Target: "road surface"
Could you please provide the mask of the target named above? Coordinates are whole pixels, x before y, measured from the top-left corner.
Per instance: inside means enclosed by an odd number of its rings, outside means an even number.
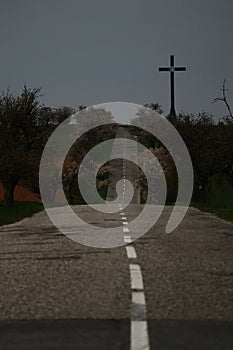
[[[155,227],[138,240],[128,245],[129,249],[124,246],[112,249],[100,249],[84,246],[67,238],[54,227],[44,211],[13,225],[0,227],[0,350],[43,350],[47,349],[66,350],[70,349],[91,350],[97,348],[101,350],[126,350],[134,348],[142,349],[141,339],[132,338],[132,322],[143,316],[146,327],[144,334],[140,328],[139,333],[149,338],[144,340],[144,349],[173,350],[205,350],[232,349],[233,337],[233,224],[219,219],[212,215],[190,208],[181,225],[171,234],[165,234],[165,229],[171,208],[167,206]],[[104,220],[88,206],[79,206],[72,208],[88,222],[100,227],[119,226],[119,231],[125,227],[123,222],[130,222],[143,208],[136,200],[133,204],[115,214],[108,214],[108,218]],[[140,307],[140,302],[132,303],[133,292],[142,292],[146,300],[141,300],[141,310],[135,308],[135,304]],[[132,265],[139,265],[142,280],[133,281]],[[125,164],[125,173],[133,174],[130,163]],[[123,176],[123,162],[119,167],[122,171],[119,176]],[[128,232],[126,236],[133,236],[134,232]],[[84,228],[80,227],[80,235]],[[140,284],[132,287],[133,283]]]

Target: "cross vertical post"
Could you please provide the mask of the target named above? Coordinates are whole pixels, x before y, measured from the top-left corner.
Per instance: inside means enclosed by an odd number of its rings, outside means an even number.
[[[170,115],[176,115],[175,108],[175,90],[174,73],[174,57],[172,54],[170,57],[170,90],[171,102]]]
[[[159,71],[166,71],[170,72],[170,90],[171,100],[170,115],[172,115],[176,116],[175,105],[175,77],[174,75],[175,71],[186,71],[186,67],[175,67],[174,56],[175,55],[171,55],[170,58],[170,67],[161,67],[160,66]]]

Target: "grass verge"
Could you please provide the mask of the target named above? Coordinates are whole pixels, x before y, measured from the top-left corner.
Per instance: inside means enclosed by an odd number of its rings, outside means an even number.
[[[233,208],[227,207],[219,207],[214,205],[208,204],[210,203],[205,204],[196,202],[192,202],[191,205],[196,208],[202,211],[203,211],[216,214],[218,217],[223,219],[228,220],[233,222]]]
[[[42,210],[43,210],[43,204],[41,203],[36,202],[16,201],[14,202],[14,206],[9,208],[6,208],[2,206],[2,202],[0,200],[0,225],[2,225],[14,223],[24,218],[29,217],[38,212]]]

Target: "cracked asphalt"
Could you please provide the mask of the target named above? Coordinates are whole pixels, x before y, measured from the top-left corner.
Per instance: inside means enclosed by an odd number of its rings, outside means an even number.
[[[124,247],[109,249],[99,249],[86,247],[72,241],[58,232],[50,222],[44,211],[15,224],[1,227],[0,240],[0,330],[1,336],[0,349],[16,349],[12,342],[13,337],[10,330],[20,338],[26,331],[19,333],[25,323],[29,330],[35,328],[35,322],[57,322],[60,328],[63,319],[65,329],[74,334],[76,347],[79,342],[73,326],[77,321],[77,331],[83,328],[84,322],[89,331],[90,337],[79,336],[79,340],[84,339],[89,344],[86,348],[92,349],[89,339],[95,339],[94,333],[98,333],[95,337],[106,339],[107,345],[103,342],[102,349],[128,349],[128,334],[130,311],[130,281],[127,256]],[[219,219],[209,214],[190,208],[186,217],[173,234],[165,234],[164,230],[171,208],[166,207],[156,226],[140,239],[133,243],[138,255],[137,259],[142,269],[144,282],[151,342],[159,349],[166,349],[162,344],[170,339],[168,335],[182,335],[166,348],[173,349],[175,342],[187,341],[190,349],[207,349],[213,338],[217,338],[214,349],[232,349],[233,311],[233,224]],[[84,205],[73,209],[82,212],[85,217],[98,222],[99,216],[95,217],[93,210]],[[141,209],[141,205],[131,205],[125,211],[130,221]],[[118,213],[112,215],[112,222],[120,225],[120,217]],[[48,333],[51,325],[52,330],[56,325],[51,323],[44,335]],[[192,339],[201,336],[196,346]],[[109,346],[109,332],[113,335]],[[85,345],[72,348],[85,349]],[[73,320],[72,329],[67,324]],[[118,343],[121,333],[125,335]],[[208,343],[206,347],[202,344],[202,340]],[[56,346],[51,348],[59,348],[60,340]],[[109,225],[111,221],[107,220],[105,225]],[[206,326],[207,331],[202,334]],[[37,347],[43,349],[48,347]]]

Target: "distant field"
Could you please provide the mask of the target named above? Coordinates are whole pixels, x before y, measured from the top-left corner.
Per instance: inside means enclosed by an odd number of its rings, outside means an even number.
[[[10,224],[18,221],[26,217],[29,217],[38,212],[42,210],[43,210],[43,204],[41,203],[36,202],[16,201],[14,202],[14,206],[10,208],[6,208],[2,207],[2,203],[0,200],[0,225]]]

